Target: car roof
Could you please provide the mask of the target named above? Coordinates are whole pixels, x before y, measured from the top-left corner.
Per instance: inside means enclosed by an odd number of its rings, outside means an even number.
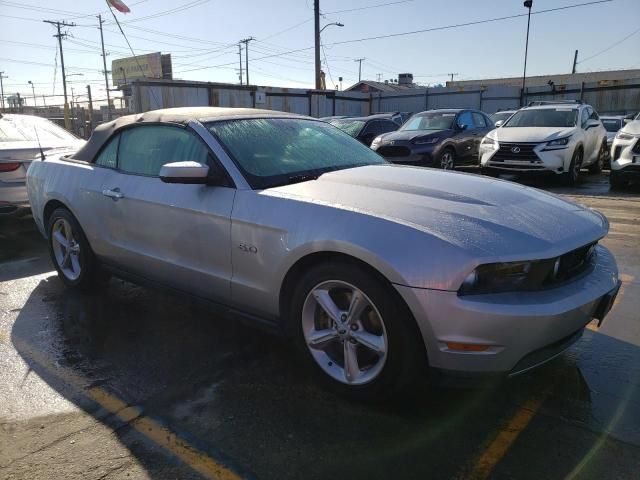
[[[372,114],[374,115],[365,116],[353,117],[337,118],[334,120],[341,120],[350,121],[354,120],[359,121],[367,121],[380,119],[384,120],[388,120],[392,122],[391,117],[397,114]]]
[[[301,118],[313,120],[318,120],[307,116],[270,110],[247,108],[199,107],[180,107],[155,110],[121,117],[109,122],[97,126],[85,146],[75,153],[72,158],[85,161],[91,161],[114,132],[129,125],[145,123],[170,123],[185,124],[191,121],[207,122],[212,121],[258,118]]]
[[[532,110],[555,109],[559,108],[563,109],[578,109],[583,106],[588,106],[585,104],[563,103],[559,103],[555,104],[551,103],[550,104],[530,106],[524,107],[520,110]]]

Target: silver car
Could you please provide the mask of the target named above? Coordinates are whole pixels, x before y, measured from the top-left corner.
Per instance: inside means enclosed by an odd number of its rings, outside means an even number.
[[[326,382],[341,392],[371,398],[409,388],[426,369],[466,376],[493,374],[513,375],[552,359],[579,338],[587,322],[605,317],[619,288],[617,265],[611,253],[597,242],[608,232],[608,222],[602,214],[537,190],[481,176],[394,165],[332,125],[311,118],[284,113],[251,109],[186,108],[154,111],[115,120],[97,128],[87,145],[73,156],[31,163],[27,182],[34,218],[49,244],[51,256],[62,282],[71,287],[94,288],[103,270],[134,281],[164,285],[210,301],[232,317],[248,319],[287,333]]]
[[[0,114],[0,216],[18,216],[29,212],[26,183],[26,172],[31,162],[35,159],[40,159],[42,155],[52,155],[75,151],[83,146],[85,142],[47,119],[31,115],[11,114]]]

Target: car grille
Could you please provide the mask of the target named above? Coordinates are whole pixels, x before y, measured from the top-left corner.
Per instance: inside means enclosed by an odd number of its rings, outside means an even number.
[[[409,148],[404,146],[383,146],[377,149],[377,153],[385,157],[391,157],[389,158],[398,157],[408,157],[411,153]]]
[[[540,160],[534,150],[534,148],[539,144],[535,143],[499,143],[500,147],[490,160],[495,161],[502,162],[506,160],[531,161],[538,161]],[[515,153],[512,149],[518,150]]]
[[[492,165],[493,159],[490,161],[490,165],[503,170],[516,170],[520,171],[525,170],[533,170],[531,171],[540,170],[544,170],[547,168],[543,165],[539,164],[506,164],[501,161],[496,162]]]

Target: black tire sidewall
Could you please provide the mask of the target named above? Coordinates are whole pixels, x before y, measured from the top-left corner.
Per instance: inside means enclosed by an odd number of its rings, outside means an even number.
[[[79,224],[70,211],[64,208],[58,208],[53,212],[49,218],[47,227],[48,239],[48,248],[51,260],[62,282],[67,286],[80,289],[89,289],[94,284],[96,266],[93,253]],[[70,279],[61,271],[54,254],[52,242],[52,231],[54,223],[60,218],[64,219],[70,224],[75,240],[79,243],[80,249],[79,259],[81,270],[80,274],[77,279]]]
[[[445,147],[442,151],[438,157],[438,168],[445,170],[446,170],[442,163],[443,158],[446,153],[450,153],[452,157],[452,168],[447,170],[455,170],[455,166],[456,154],[454,149],[450,147]]]
[[[569,186],[573,186],[578,183],[579,175],[579,170],[574,178],[574,175],[576,161],[581,160],[581,150],[577,149],[572,155],[571,161],[569,166],[569,170],[563,174],[563,180],[565,185]]]
[[[302,275],[298,282],[291,299],[288,323],[290,332],[298,349],[302,351],[308,363],[322,382],[337,393],[362,400],[386,400],[391,394],[403,392],[420,373],[426,372],[427,361],[423,341],[416,324],[407,307],[390,294],[388,289],[393,287],[385,284],[365,269],[355,265],[330,262],[313,268]],[[375,379],[363,385],[346,385],[334,379],[324,372],[314,359],[306,344],[302,328],[301,312],[306,298],[311,290],[320,283],[330,280],[342,280],[355,286],[365,293],[379,311],[385,325],[388,345],[387,357],[383,369]]]

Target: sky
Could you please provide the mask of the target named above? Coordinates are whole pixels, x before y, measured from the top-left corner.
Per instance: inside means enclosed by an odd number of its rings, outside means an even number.
[[[396,79],[398,73],[413,73],[415,82],[425,85],[443,84],[452,72],[460,80],[522,75],[527,19],[522,0],[320,0],[322,26],[336,22],[343,23],[343,28],[331,24],[323,32],[321,57],[329,88],[333,88],[342,76],[344,89],[358,81],[358,58],[362,58],[362,79]],[[132,10],[128,15],[115,11],[134,52],[140,54],[160,51],[172,54],[174,79],[238,83],[238,40],[255,37],[249,44],[249,71],[251,84],[306,88],[314,87],[314,59],[313,0],[283,0],[269,2],[262,0],[123,0]],[[109,70],[112,60],[132,55],[104,0],[11,1],[0,0],[0,71],[4,71],[5,96],[19,92],[32,105],[31,79],[35,89],[37,104],[42,105],[42,94],[49,105],[62,103],[62,85],[55,28],[41,20],[65,20],[77,24],[64,30],[69,34],[63,45],[69,87],[80,102],[86,101],[86,85],[90,83],[94,99],[99,103],[106,97],[100,52],[100,37],[96,15],[102,12]],[[570,73],[575,49],[579,50],[577,72],[640,67],[640,0],[619,0],[545,13],[535,13],[543,10],[584,3],[591,0],[534,0],[531,19],[527,75]],[[525,16],[450,28],[439,28],[513,15]],[[422,32],[377,39],[369,38],[428,29]]]

